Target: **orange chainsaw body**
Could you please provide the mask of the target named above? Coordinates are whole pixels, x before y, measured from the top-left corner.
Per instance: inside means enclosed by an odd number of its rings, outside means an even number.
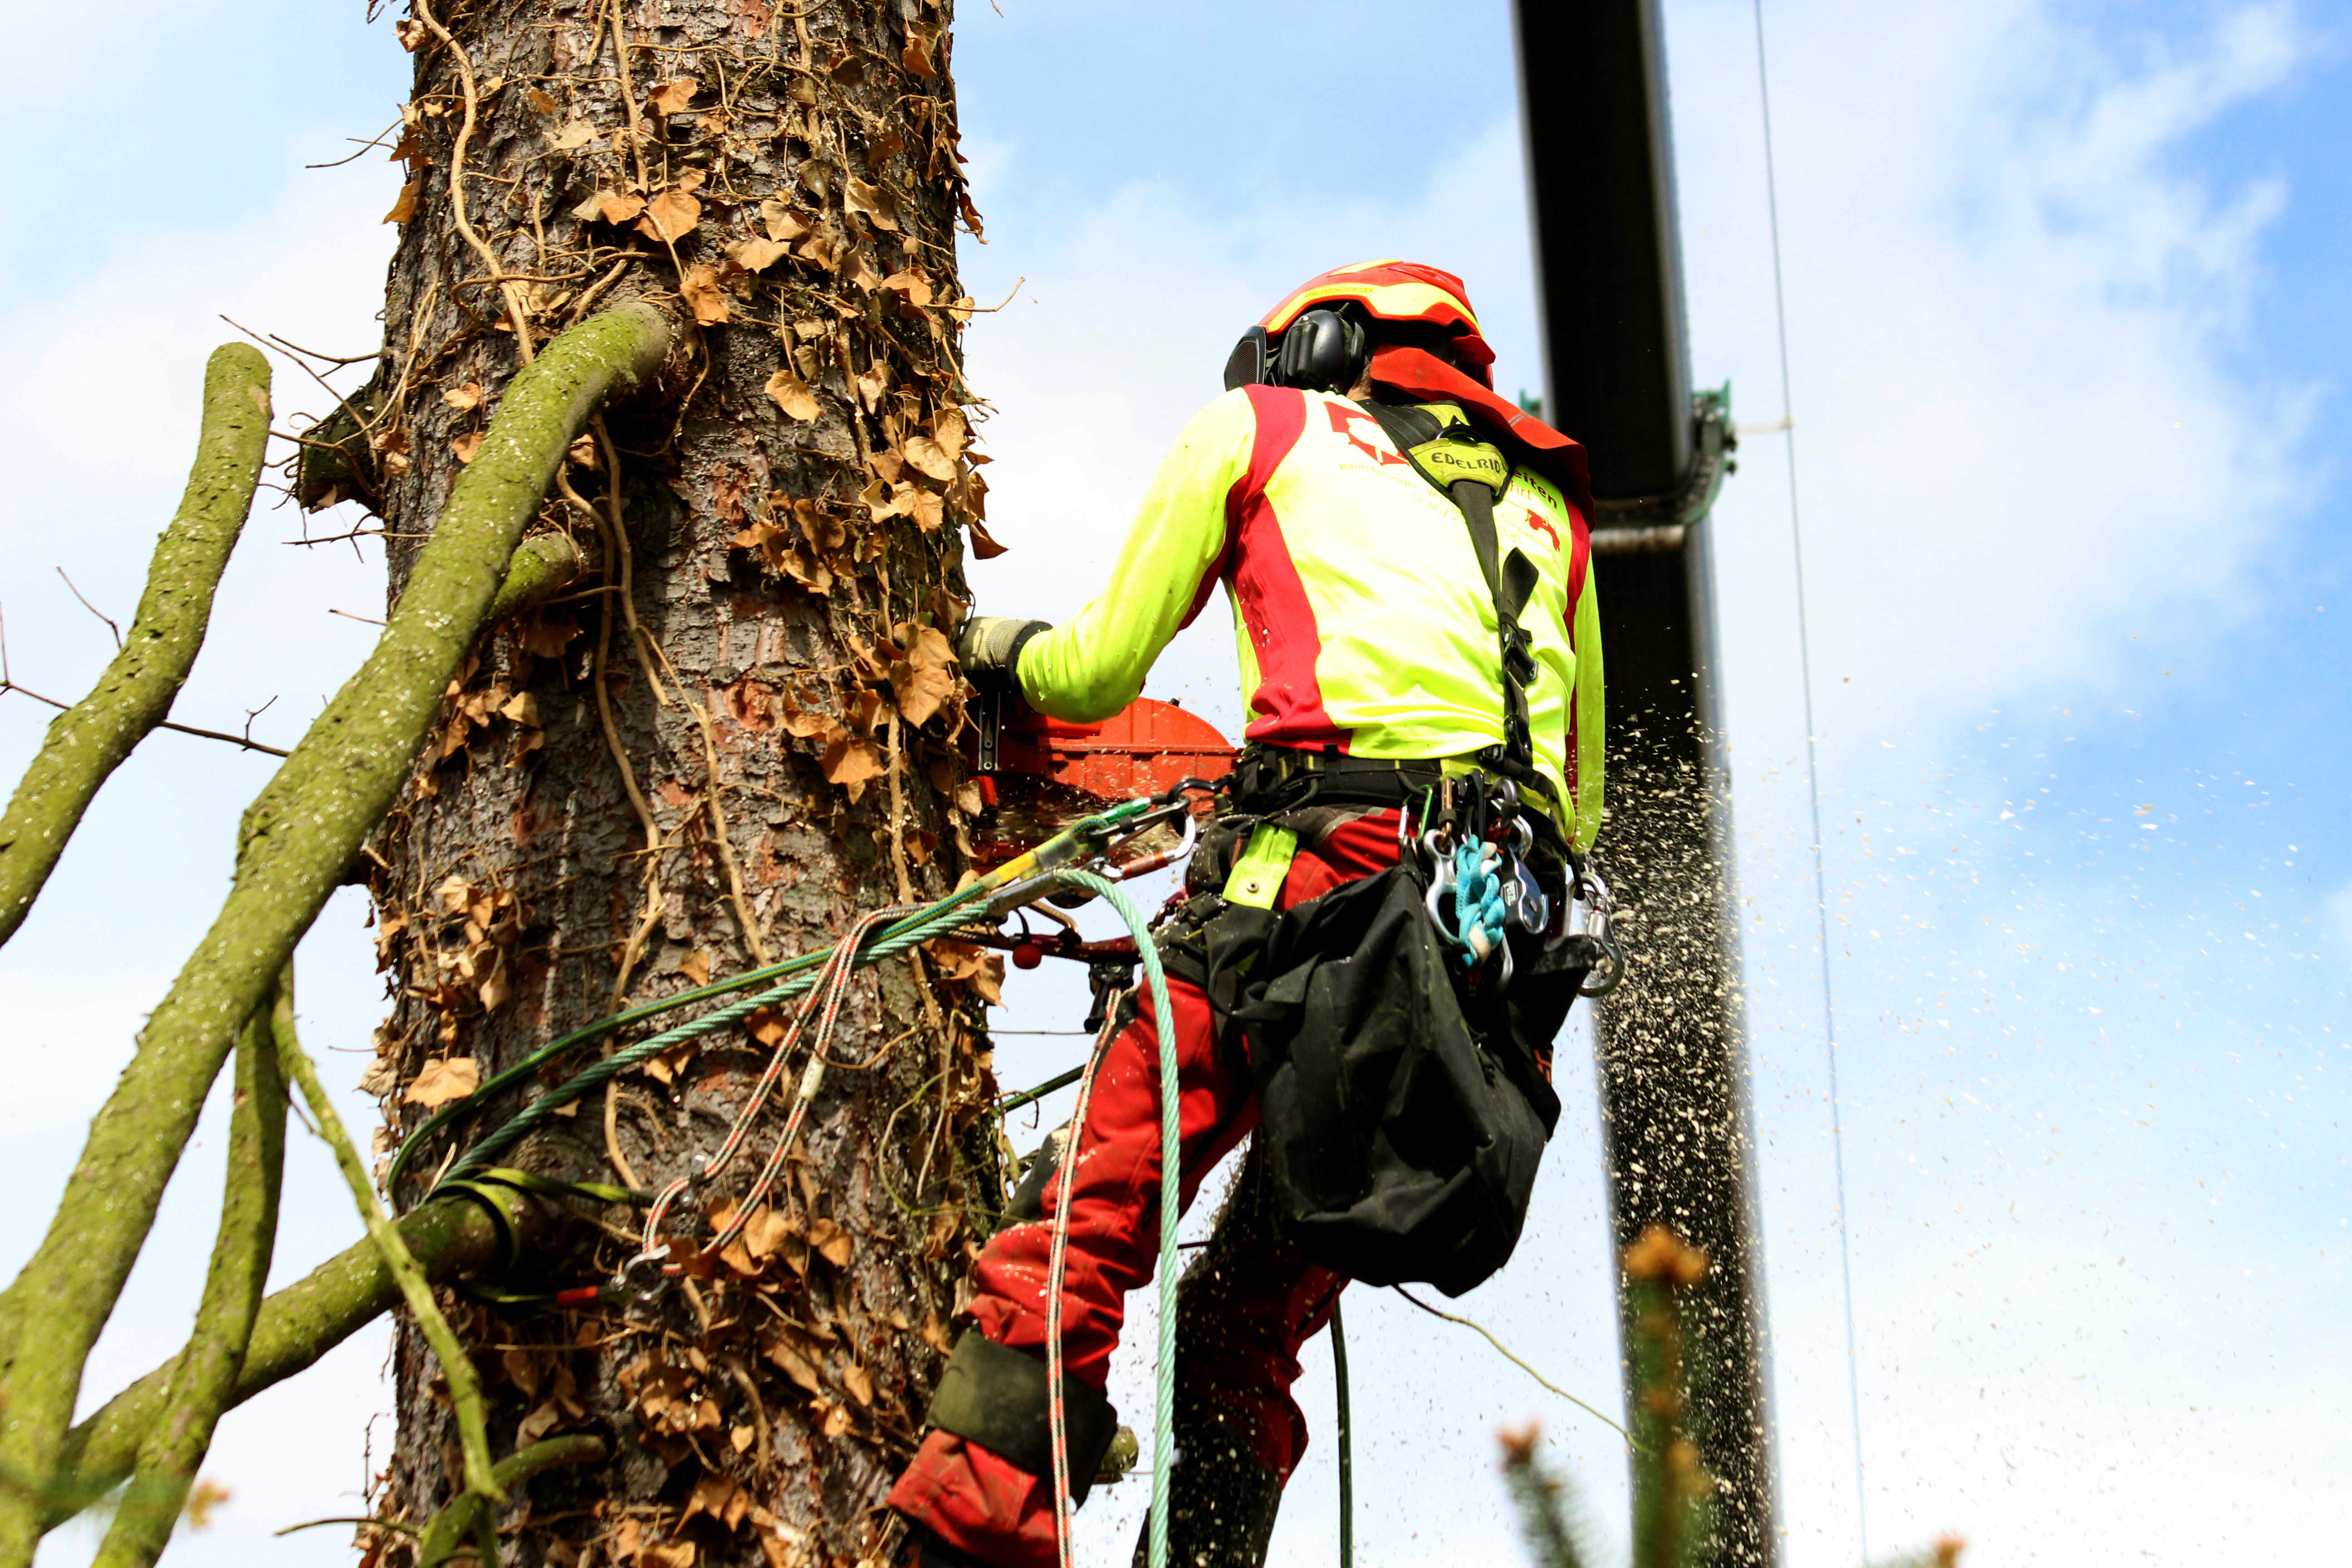
[[[1049,837],[1076,819],[1114,803],[1163,793],[1189,777],[1213,782],[1231,770],[1238,752],[1213,726],[1174,703],[1140,698],[1109,719],[1093,724],[1062,721],[1024,710],[1004,719],[996,738],[996,769],[982,775],[988,806],[971,836],[976,860],[983,867],[997,865]]]

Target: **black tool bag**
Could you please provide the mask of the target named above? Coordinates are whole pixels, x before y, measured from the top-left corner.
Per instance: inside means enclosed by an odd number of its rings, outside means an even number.
[[[1425,1281],[1455,1297],[1484,1280],[1508,1260],[1521,1232],[1541,1154],[1560,1109],[1541,1066],[1589,965],[1586,938],[1512,936],[1517,973],[1507,994],[1475,992],[1435,933],[1424,908],[1428,876],[1412,855],[1398,866],[1275,914],[1232,908],[1219,923],[1265,921],[1270,927],[1234,991],[1232,1016],[1246,1041],[1260,1102],[1259,1142],[1277,1180],[1287,1228],[1304,1253],[1324,1267],[1372,1285]],[[1254,947],[1240,931],[1212,932],[1213,950]]]

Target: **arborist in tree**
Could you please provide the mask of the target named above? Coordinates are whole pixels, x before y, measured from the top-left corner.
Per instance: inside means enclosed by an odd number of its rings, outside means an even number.
[[[1606,907],[1581,858],[1601,817],[1603,689],[1582,448],[1491,390],[1492,358],[1459,279],[1427,266],[1380,260],[1326,272],[1288,296],[1236,345],[1222,395],[1190,422],[1154,477],[1107,588],[1066,626],[976,616],[958,649],[966,675],[1066,721],[1107,719],[1136,698],[1156,657],[1222,583],[1233,605],[1249,742],[1187,872],[1187,895],[1155,929],[1177,1025],[1183,1193],[1255,1131],[1256,1138],[1214,1239],[1182,1281],[1171,1561],[1186,1565],[1262,1563],[1280,1495],[1307,1441],[1291,1390],[1302,1345],[1328,1321],[1344,1284],[1429,1281],[1455,1295],[1497,1268],[1514,1246],[1559,1102],[1549,1089],[1550,1042],[1605,943],[1605,927],[1568,931],[1574,893]],[[887,1500],[912,1521],[921,1563],[1047,1568],[1058,1554],[1045,1360],[1051,1232],[1066,1187],[1069,1211],[1062,1310],[1066,1460],[1075,1496],[1095,1478],[1117,1424],[1102,1392],[1129,1291],[1150,1279],[1158,1247],[1160,1138],[1158,1021],[1139,989],[1097,1061],[1084,1123],[1049,1142],[979,1260],[971,1319],[935,1396],[923,1445]]]

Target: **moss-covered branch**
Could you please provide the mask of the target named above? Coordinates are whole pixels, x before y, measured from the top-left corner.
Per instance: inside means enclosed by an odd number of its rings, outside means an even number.
[[[417,1568],[436,1568],[466,1551],[467,1537],[486,1538],[488,1544],[477,1550],[478,1560],[496,1566],[495,1522],[469,1492],[436,1513],[422,1533],[417,1549]],[[546,1439],[518,1451],[496,1466],[492,1475],[501,1490],[520,1487],[544,1470],[571,1465],[597,1463],[606,1456],[604,1440],[589,1434]]]
[[[278,1063],[273,1012],[291,1016],[291,997],[283,986],[269,1006],[256,1011],[237,1046],[226,1185],[216,1244],[187,1350],[172,1372],[161,1415],[141,1442],[135,1472],[98,1553],[93,1568],[150,1568],[167,1545],[221,1415],[233,1401],[266,1283],[278,1224],[287,1110],[286,1087]]]
[[[373,1239],[363,1239],[262,1303],[230,1407],[239,1405],[311,1365],[400,1300],[400,1291]],[[62,1483],[41,1528],[51,1529],[109,1492],[130,1474],[144,1434],[162,1419],[176,1358],[131,1384],[68,1433],[61,1457]],[[396,1222],[403,1240],[428,1278],[440,1283],[490,1266],[499,1255],[500,1226],[473,1199],[444,1199],[423,1205]],[[517,1191],[487,1189],[506,1208],[505,1226],[528,1246],[542,1216],[541,1207]]]
[[[313,725],[247,815],[237,875],[223,909],[143,1030],[131,1061],[97,1119],[43,1243],[0,1302],[0,1471],[50,1483],[89,1350],[116,1302],[208,1089],[241,1028],[337,884],[360,843],[391,805],[453,675],[475,641],[523,532],[573,437],[614,382],[649,378],[667,352],[672,327],[653,307],[635,303],[595,317],[562,335],[510,384],[475,461],[463,471],[373,653]],[[38,1500],[0,1494],[0,1568],[26,1568],[37,1536]]]
[[[568,535],[560,532],[538,535],[522,542],[514,552],[509,565],[485,622],[493,626],[562,593],[580,578],[585,566],[579,549]]]
[[[494,1478],[479,1375],[440,1310],[430,1280],[380,1203],[368,1173],[298,1039],[289,1005],[273,1020],[275,1041],[284,1073],[299,1089],[312,1115],[319,1136],[330,1146],[367,1230],[425,1337],[441,1363],[463,1446],[467,1495],[486,1507],[505,1500]],[[290,993],[290,973],[284,990]]]
[[[160,539],[130,634],[89,695],[52,721],[47,736],[0,820],[0,944],[20,925],[97,791],[145,735],[165,720],[204,641],[215,589],[247,514],[262,465],[270,421],[268,366],[258,350],[234,342],[216,349],[208,361],[196,456],[178,510]]]

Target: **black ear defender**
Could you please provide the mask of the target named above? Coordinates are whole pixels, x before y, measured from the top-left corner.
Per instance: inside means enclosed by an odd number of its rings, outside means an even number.
[[[1262,326],[1253,326],[1234,349],[1225,368],[1226,390],[1248,384],[1266,384],[1343,395],[1354,387],[1370,361],[1369,335],[1350,307],[1339,310],[1313,309],[1299,316],[1275,343]]]

